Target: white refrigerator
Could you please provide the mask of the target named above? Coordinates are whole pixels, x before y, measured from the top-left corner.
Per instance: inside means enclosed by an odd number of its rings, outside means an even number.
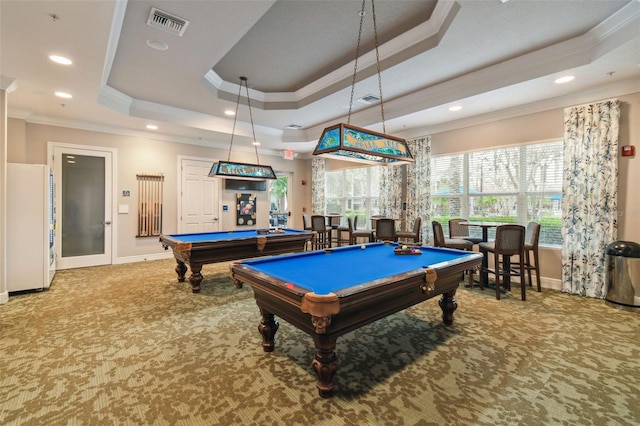
[[[49,288],[56,269],[54,244],[55,219],[54,185],[53,174],[48,165],[9,163],[7,170],[7,288],[9,292]]]

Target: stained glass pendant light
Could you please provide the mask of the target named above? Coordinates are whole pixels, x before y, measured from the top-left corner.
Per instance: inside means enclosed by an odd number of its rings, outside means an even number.
[[[384,106],[382,94],[382,90],[376,21],[374,0],[371,0],[374,34],[376,61],[383,132],[380,133],[354,126],[350,124],[359,54],[366,0],[363,0],[360,14],[360,24],[352,82],[348,116],[347,123],[340,123],[329,127],[324,130],[313,153],[321,156],[376,165],[400,165],[410,163],[415,161],[404,139],[386,134],[386,129],[384,117]]]
[[[219,161],[213,164],[208,176],[211,177],[219,177],[229,179],[263,181],[269,179],[277,179],[272,167],[268,165],[260,165],[255,134],[248,88],[248,82],[246,77],[240,77],[240,83],[232,132],[228,156],[227,161]],[[253,137],[253,143],[256,155],[256,164],[234,162],[230,161],[238,113],[241,97],[241,93],[243,85],[245,86]]]

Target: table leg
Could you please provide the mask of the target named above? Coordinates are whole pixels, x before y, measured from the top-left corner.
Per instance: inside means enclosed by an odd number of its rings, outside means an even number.
[[[439,305],[443,313],[442,317],[445,325],[453,325],[454,313],[458,306],[456,301],[454,297],[456,292],[455,288],[454,290],[447,292],[443,293],[441,298],[439,301]]]
[[[488,227],[484,226],[482,228],[482,238],[483,242],[487,242],[488,240]]]
[[[317,375],[318,379],[316,386],[321,397],[326,398],[333,395],[334,389],[333,378],[338,368],[338,360],[335,353],[336,341],[336,337],[328,338],[323,335],[315,334],[314,339],[316,350],[315,356],[312,362],[312,366]]]
[[[190,266],[191,270],[191,274],[189,278],[192,288],[192,293],[200,293],[200,285],[203,280],[203,277],[201,273],[202,265],[197,265],[191,264]]]
[[[273,352],[275,345],[275,335],[279,327],[278,321],[275,318],[274,314],[267,311],[261,307],[259,307],[262,319],[258,326],[258,330],[262,336],[263,340],[262,344],[264,352]]]
[[[488,274],[487,270],[488,266],[488,252],[480,252],[483,254],[481,266],[480,270],[479,285],[480,289],[483,290],[485,286],[489,285],[488,284]]]
[[[185,275],[188,269],[184,262],[177,260],[177,264],[175,270],[178,276],[178,281],[180,282],[184,282],[185,280]]]

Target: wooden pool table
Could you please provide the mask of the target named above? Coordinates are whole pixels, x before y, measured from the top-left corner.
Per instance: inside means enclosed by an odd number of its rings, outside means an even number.
[[[160,235],[160,241],[165,249],[171,248],[177,263],[175,270],[180,282],[184,282],[188,264],[191,270],[190,281],[193,293],[198,293],[203,279],[201,269],[204,264],[289,253],[304,251],[307,242],[311,239],[312,235],[310,231],[282,228],[279,233],[272,229],[268,230],[244,230],[183,234]]]
[[[335,352],[337,337],[386,316],[441,294],[439,304],[442,310],[444,324],[451,325],[457,304],[454,297],[464,270],[480,266],[482,254],[443,248],[419,247],[420,254],[395,254],[398,243],[371,243],[269,258],[242,261],[231,265],[231,275],[238,286],[246,284],[251,286],[262,317],[259,327],[263,340],[262,347],[267,353],[274,350],[275,334],[279,326],[275,316],[280,317],[313,337],[316,351],[312,365],[319,379],[316,386],[321,397],[330,397],[334,390],[333,378],[339,366]]]

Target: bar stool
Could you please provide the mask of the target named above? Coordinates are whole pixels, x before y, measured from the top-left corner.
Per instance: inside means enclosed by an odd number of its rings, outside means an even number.
[[[459,224],[463,222],[467,222],[467,219],[456,218],[454,219],[450,219],[448,223],[449,225],[449,230],[450,238],[461,238],[470,241],[475,244],[478,244],[484,240],[482,238],[474,237],[470,237],[469,232],[469,227]]]
[[[382,218],[376,220],[376,224],[375,237],[376,241],[397,241],[398,239],[395,228],[395,220],[388,218]]]
[[[413,240],[413,243],[420,243],[420,236],[421,218],[417,217],[414,222],[412,231],[400,231],[396,232],[397,238],[400,239],[408,239]]]
[[[313,248],[318,249],[330,247],[330,229],[326,225],[326,220],[325,216],[321,215],[311,215],[311,221],[312,231],[314,234]]]
[[[434,236],[434,247],[442,247],[462,250],[469,251],[473,251],[473,243],[465,239],[458,239],[446,238],[443,231],[442,226],[438,221],[432,221],[432,225]],[[467,270],[468,276],[468,281],[469,287],[473,287],[473,276],[474,270],[472,269]]]
[[[524,248],[525,232],[525,227],[520,225],[509,224],[507,225],[501,225],[496,228],[496,239],[492,242],[484,242],[479,244],[479,250],[483,255],[480,284],[480,289],[483,289],[488,280],[488,273],[495,274],[496,299],[500,301],[500,295],[501,277],[503,277],[505,290],[511,290],[510,276],[519,276],[521,287],[521,299],[526,301],[526,285],[524,277],[524,266],[525,252]],[[494,268],[488,267],[488,253],[494,254]],[[519,265],[515,267],[511,266],[511,256],[518,256],[519,260]]]

